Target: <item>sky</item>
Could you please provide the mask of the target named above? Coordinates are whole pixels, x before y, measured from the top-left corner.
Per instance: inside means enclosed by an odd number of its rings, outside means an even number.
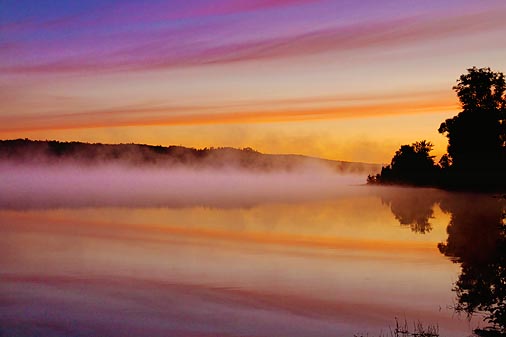
[[[458,101],[452,87],[459,76],[472,66],[489,67],[496,71],[506,71],[506,2],[502,0],[425,0],[362,0],[182,0],[160,1],[109,0],[63,1],[0,0],[0,139],[24,138],[113,143],[137,143],[199,147],[251,147],[264,153],[294,153],[339,160],[387,163],[400,145],[426,139],[434,143],[436,156],[445,153],[447,139],[436,132],[440,123],[459,112]]]

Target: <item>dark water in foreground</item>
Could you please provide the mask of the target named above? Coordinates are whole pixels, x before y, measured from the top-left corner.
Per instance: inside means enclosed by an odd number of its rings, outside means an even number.
[[[441,336],[469,336],[473,328],[486,326],[479,314],[468,320],[465,314],[457,314],[454,308],[460,308],[459,293],[453,290],[464,274],[472,278],[473,262],[485,268],[501,233],[498,229],[504,207],[503,200],[486,196],[453,194],[430,190],[391,189],[355,187],[353,193],[310,200],[249,200],[247,204],[233,203],[156,207],[75,205],[15,207],[0,208],[0,336],[351,336],[360,333],[376,336],[395,324],[394,317],[438,325]],[[480,280],[487,282],[482,270]]]

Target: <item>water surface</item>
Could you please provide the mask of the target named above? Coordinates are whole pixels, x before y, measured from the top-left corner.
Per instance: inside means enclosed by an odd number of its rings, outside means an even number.
[[[243,203],[237,200],[209,205],[204,202],[182,205],[119,205],[91,206],[85,203],[68,206],[31,203],[29,207],[5,206],[0,210],[0,324],[4,336],[350,336],[360,333],[376,336],[393,326],[396,318],[438,325],[441,336],[469,336],[474,327],[487,325],[478,317],[468,320],[466,315],[456,315],[457,294],[453,289],[461,273],[461,265],[449,251],[456,239],[447,230],[459,207],[468,201],[474,208],[485,207],[481,216],[501,209],[501,201],[487,196],[456,195],[432,190],[387,189],[353,186],[353,193],[338,193],[319,198],[265,200],[260,198]],[[445,256],[440,244],[448,243]]]

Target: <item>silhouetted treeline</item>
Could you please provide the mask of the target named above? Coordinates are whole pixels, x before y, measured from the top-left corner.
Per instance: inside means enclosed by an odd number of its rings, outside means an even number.
[[[456,92],[463,110],[455,117],[445,120],[437,130],[448,138],[448,144],[447,153],[443,155],[438,163],[434,163],[434,157],[429,155],[433,145],[426,141],[417,142],[410,145],[402,145],[393,158],[390,165],[383,167],[380,174],[368,177],[368,184],[400,184],[418,186],[432,186],[453,189],[459,189],[483,191],[506,191],[506,82],[503,74],[499,72],[494,72],[487,68],[479,68],[474,67],[469,69],[467,74],[462,74],[453,88]]]
[[[187,168],[235,168],[260,171],[290,171],[300,169],[309,169],[313,166],[323,166],[342,173],[367,173],[379,171],[379,165],[327,160],[297,155],[275,155],[263,154],[250,148],[239,149],[231,148],[210,148],[198,149],[179,146],[155,146],[136,144],[94,144],[78,142],[34,141],[26,139],[18,139],[16,140],[0,140],[0,161],[28,164],[56,164],[67,163],[84,165],[115,164],[138,166],[154,166],[163,168],[180,166]]]

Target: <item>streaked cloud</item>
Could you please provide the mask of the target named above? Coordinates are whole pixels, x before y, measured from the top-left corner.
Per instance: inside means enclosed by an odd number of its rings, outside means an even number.
[[[148,70],[214,64],[224,64],[233,62],[266,60],[304,56],[327,52],[340,53],[348,53],[363,49],[369,50],[391,48],[395,46],[406,46],[458,36],[483,33],[493,30],[506,29],[506,10],[486,11],[446,17],[411,17],[391,19],[378,22],[364,22],[301,33],[280,37],[260,37],[254,40],[226,43],[212,37],[209,30],[170,30],[163,34],[155,34],[150,37],[139,39],[134,35],[132,39],[128,35],[88,39],[83,40],[86,48],[69,45],[77,51],[62,52],[60,57],[53,57],[47,60],[39,59],[26,63],[0,67],[0,72],[9,73],[83,73],[109,71]],[[4,54],[23,53],[23,47],[16,47],[10,44]],[[50,49],[66,50],[67,42],[61,40],[61,44],[51,45]],[[181,38],[175,38],[172,34],[181,34]],[[201,38],[207,42],[198,43]],[[94,48],[93,45],[98,45],[100,49]],[[195,39],[194,43],[186,39]]]
[[[58,129],[91,128],[109,126],[154,125],[183,125],[245,123],[262,123],[304,121],[349,118],[360,118],[377,116],[428,113],[439,111],[452,111],[457,109],[456,103],[451,99],[445,97],[445,93],[423,92],[403,94],[366,97],[337,95],[333,97],[316,97],[245,102],[224,104],[215,106],[160,106],[142,105],[58,114],[51,113],[32,115],[8,115],[0,116],[1,125],[0,132]]]
[[[383,118],[382,125],[399,123],[389,135],[382,134],[380,128],[367,130],[368,142],[382,144],[406,141],[406,130],[413,130],[405,117],[457,112],[456,99],[451,89],[456,78],[470,66],[489,66],[498,71],[506,71],[506,47],[499,42],[506,33],[506,2],[497,0],[479,2],[468,0],[409,2],[398,0],[373,1],[289,0],[229,0],[121,1],[53,2],[45,4],[21,0],[2,4],[0,22],[0,138],[15,135],[61,135],[62,139],[89,139],[84,133],[116,135],[106,139],[128,141],[126,134],[142,142],[129,131],[135,128],[144,136],[149,127],[179,128],[180,143],[213,146],[220,142],[220,134],[206,134],[206,144],[191,139],[207,126],[219,126],[220,133],[230,132],[239,125],[251,130],[276,123],[285,140],[298,139],[297,128],[286,124],[291,123],[310,130],[305,137],[320,137],[324,122],[332,122],[335,128],[332,132],[354,136],[337,121]],[[314,153],[337,156],[341,153],[367,161],[366,157],[348,155],[353,145],[334,153],[320,148],[334,144],[323,140]],[[309,154],[313,153],[300,148],[274,147],[250,137],[249,142],[261,145],[264,152],[281,148],[285,151]],[[425,132],[417,129],[417,135],[433,135],[438,126],[425,124]],[[357,143],[352,138],[343,139],[339,143]],[[184,135],[183,128],[192,128],[192,135]],[[248,147],[236,136],[237,143]]]

